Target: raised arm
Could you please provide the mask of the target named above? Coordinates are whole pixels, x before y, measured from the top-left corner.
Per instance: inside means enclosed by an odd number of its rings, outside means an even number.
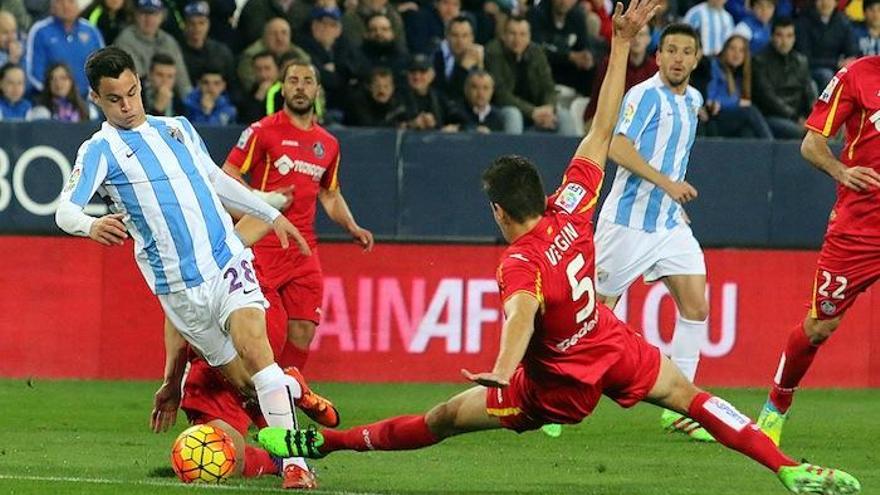
[[[597,110],[590,131],[577,148],[575,156],[585,158],[604,168],[625,88],[625,80],[627,63],[631,42],[645,24],[646,25],[659,9],[658,0],[632,0],[625,12],[621,3],[615,5],[613,17],[613,33],[607,71],[599,93]]]

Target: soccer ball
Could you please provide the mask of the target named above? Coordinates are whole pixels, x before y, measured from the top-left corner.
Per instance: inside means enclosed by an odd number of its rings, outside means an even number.
[[[218,483],[223,481],[232,474],[235,466],[235,448],[231,437],[221,429],[202,424],[193,426],[183,431],[174,442],[171,453],[171,462],[174,471],[181,481],[185,483]]]

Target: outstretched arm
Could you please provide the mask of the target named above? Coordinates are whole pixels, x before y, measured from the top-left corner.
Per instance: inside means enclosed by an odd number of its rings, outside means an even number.
[[[607,71],[599,93],[597,110],[589,132],[576,150],[575,157],[585,158],[604,168],[625,88],[626,67],[631,43],[643,26],[647,24],[659,9],[658,0],[632,0],[625,12],[621,3],[615,5],[613,17],[613,33]]]

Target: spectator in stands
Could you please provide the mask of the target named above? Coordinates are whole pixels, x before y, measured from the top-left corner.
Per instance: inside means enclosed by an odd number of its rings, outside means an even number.
[[[354,126],[381,127],[398,127],[404,124],[406,117],[406,108],[395,95],[395,88],[394,75],[391,70],[386,67],[377,67],[371,71],[366,88],[355,95],[350,108],[346,115],[347,123]]]
[[[430,4],[426,1],[421,4],[417,2],[409,2],[408,4],[417,6],[406,10],[402,13],[406,34],[407,45],[410,53],[431,55],[435,52],[445,37],[447,27],[452,20],[461,16],[465,16],[475,25],[477,20],[469,13],[463,13],[461,9],[461,0],[433,0]]]
[[[224,125],[236,122],[236,109],[232,104],[226,93],[227,85],[221,68],[209,66],[204,69],[198,81],[198,87],[192,91],[184,101],[185,115],[191,122],[199,124]]]
[[[573,95],[573,91],[586,96],[591,87],[595,64],[594,55],[588,39],[585,13],[576,0],[544,0],[529,12],[529,19],[534,43],[543,49],[551,67],[553,78],[556,84],[570,88],[569,93]]]
[[[433,67],[437,77],[434,84],[452,101],[459,103],[464,102],[464,91],[465,81],[471,71],[482,69],[484,65],[484,50],[482,46],[475,43],[473,25],[468,18],[460,16],[450,21],[447,27],[446,37],[434,55]]]
[[[810,76],[809,66],[806,57],[793,49],[795,42],[795,30],[793,21],[789,18],[778,18],[773,23],[773,31],[770,46],[762,53],[753,58],[754,88],[754,102],[765,116],[775,138],[782,139],[802,139],[805,132],[804,124],[816,99],[816,90]]]
[[[134,12],[132,0],[94,0],[81,12],[80,16],[86,20],[100,31],[106,44],[113,44],[121,31],[132,23]]]
[[[435,75],[431,62],[427,57],[421,54],[416,54],[409,65],[407,75],[407,86],[403,96],[403,100],[406,107],[406,128],[420,130],[433,130],[442,129],[446,131],[455,131],[463,120],[460,111],[452,105],[443,93],[432,87]]]
[[[3,120],[24,120],[32,106],[30,101],[25,98],[26,82],[26,78],[24,70],[18,65],[8,63],[0,67],[0,117]]]
[[[359,49],[363,43],[367,30],[367,20],[376,14],[383,14],[390,20],[394,34],[394,38],[401,51],[407,52],[407,45],[404,24],[400,14],[390,5],[388,0],[356,0],[355,8],[347,9],[342,18],[343,36],[349,46],[355,49]]]
[[[302,47],[308,54],[319,71],[323,93],[326,98],[326,108],[341,112],[345,106],[345,100],[357,74],[361,72],[358,66],[358,58],[342,37],[341,13],[337,7],[323,8],[316,7],[313,11],[308,35],[302,39]]]
[[[85,95],[89,88],[84,68],[86,59],[92,52],[104,46],[102,35],[96,28],[78,16],[77,0],[51,0],[52,15],[35,23],[28,34],[25,65],[30,85],[38,91],[43,91],[47,68],[55,63],[64,63],[73,70],[74,84]]]
[[[23,1],[21,0],[0,0],[0,11],[8,12],[14,17],[15,22],[19,29],[25,32],[30,29],[32,22],[32,17],[28,12]]]
[[[734,32],[741,35],[749,40],[750,52],[754,54],[758,54],[766,48],[770,41],[771,31],[771,22],[774,16],[775,8],[775,0],[752,0],[751,10],[747,12],[740,22],[734,27]]]
[[[64,62],[56,62],[48,68],[42,85],[43,89],[35,98],[33,107],[27,116],[28,120],[50,119],[63,122],[84,122],[98,117],[97,111],[91,106],[86,101],[80,94],[70,69]]]
[[[495,91],[495,103],[501,107],[516,107],[525,127],[543,131],[554,131],[564,135],[575,135],[574,123],[569,112],[556,106],[556,98],[555,87],[550,67],[543,50],[531,41],[530,25],[524,17],[514,16],[508,20],[502,41],[494,40],[486,46],[486,68],[496,82]],[[522,126],[508,124],[507,130],[512,132],[521,131]],[[511,118],[511,112],[507,112],[506,120]]]
[[[279,69],[274,56],[269,51],[264,51],[257,54],[252,58],[253,72],[255,81],[252,86],[246,93],[239,107],[239,122],[245,124],[253,123],[267,115],[266,106],[267,93],[278,80],[279,76]]]
[[[278,59],[287,52],[294,52],[301,60],[310,61],[308,54],[299,47],[292,43],[291,28],[287,20],[280,18],[274,18],[265,25],[262,38],[250,45],[241,55],[237,70],[240,86],[246,88],[252,86],[255,81],[252,60],[254,55],[267,50]]]
[[[748,41],[740,35],[733,34],[725,43],[719,56],[712,58],[712,76],[707,89],[706,100],[715,104],[713,114],[709,122],[709,134],[722,137],[755,137],[763,139],[772,139],[772,134],[765,119],[757,108],[752,105],[751,68]]]
[[[146,74],[154,56],[159,53],[167,54],[174,60],[177,68],[175,88],[176,94],[180,97],[187,95],[192,90],[191,80],[186,68],[179,44],[172,36],[160,28],[166,13],[162,0],[137,0],[133,25],[124,28],[117,38],[114,44],[129,53],[133,58],[138,74]]]
[[[208,67],[221,70],[232,94],[236,94],[235,90],[237,89],[234,58],[232,53],[228,46],[209,37],[211,23],[210,18],[211,9],[207,1],[199,0],[188,4],[184,9],[185,23],[181,48],[188,74],[197,80]]]
[[[660,0],[659,4],[660,10],[649,22],[651,36],[651,40],[648,46],[648,53],[652,54],[656,52],[659,45],[659,40],[663,30],[670,24],[679,20],[675,8],[672,8],[669,0]],[[596,77],[602,80],[597,73]]]
[[[157,53],[152,59],[148,75],[143,84],[142,96],[146,113],[150,115],[169,117],[184,114],[183,100],[175,94],[175,90],[177,71],[177,65],[172,57],[164,53]]]
[[[733,17],[724,9],[725,0],[706,0],[688,10],[684,17],[684,21],[694,27],[700,33],[702,52],[704,56],[714,56],[719,54],[725,42],[730,35],[734,27]]]
[[[806,56],[810,64],[811,74],[819,88],[824,88],[834,75],[838,69],[849,63],[858,53],[856,42],[852,34],[851,25],[845,14],[836,10],[836,0],[815,0],[814,8],[810,8],[800,14],[796,26],[796,42],[795,49]]]
[[[23,47],[20,41],[15,17],[11,13],[4,11],[0,11],[0,65],[4,65],[8,63],[19,65],[23,62]]]
[[[488,72],[478,69],[469,74],[465,83],[465,98],[464,121],[460,129],[467,131],[474,131],[482,133],[499,132],[505,130],[505,123],[497,108],[491,105],[494,91],[494,81]]]
[[[280,18],[287,20],[288,32],[292,31],[297,34],[305,25],[313,6],[308,0],[248,0],[242,9],[238,21],[237,31],[238,37],[238,46],[232,48],[239,50],[249,46],[265,36],[265,28],[273,19]],[[246,63],[250,66],[250,59]]]
[[[871,56],[880,55],[880,0],[863,0],[864,18],[864,22],[852,28],[858,45],[859,56]]]
[[[406,69],[409,57],[406,52],[401,49],[395,39],[395,35],[389,18],[383,14],[375,14],[367,20],[367,29],[361,49],[361,55],[365,70],[370,71],[377,67],[387,67],[392,71],[398,84],[405,84]]]
[[[648,47],[651,40],[649,27],[645,26],[632,41],[628,61],[625,83],[626,91],[637,84],[653,76],[658,70],[655,57],[648,55]],[[607,69],[608,59],[606,56],[596,72],[593,82],[590,101],[585,110],[583,117],[585,123],[584,128],[588,130],[597,109],[599,91]]]

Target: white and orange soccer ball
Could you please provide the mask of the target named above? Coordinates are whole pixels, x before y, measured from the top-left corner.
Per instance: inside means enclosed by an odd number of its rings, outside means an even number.
[[[195,425],[183,431],[173,443],[171,454],[171,461],[173,469],[179,479],[185,483],[218,483],[223,481],[233,473],[235,466],[235,449],[232,439],[223,430],[207,425]]]

